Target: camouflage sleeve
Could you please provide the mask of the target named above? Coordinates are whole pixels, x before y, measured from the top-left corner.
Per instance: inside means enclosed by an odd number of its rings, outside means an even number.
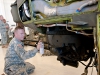
[[[6,24],[4,25],[9,27],[9,24],[8,23],[4,23]]]
[[[34,56],[35,56],[38,51],[35,47],[33,50],[31,50],[25,51],[27,50],[23,49],[25,48],[20,45],[22,44],[18,44],[15,48],[15,50],[20,57],[24,60],[25,60]]]

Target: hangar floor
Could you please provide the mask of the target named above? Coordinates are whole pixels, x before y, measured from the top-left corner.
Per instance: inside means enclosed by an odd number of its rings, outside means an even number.
[[[81,75],[82,74],[84,70],[84,66],[80,64],[79,63],[79,67],[77,68],[72,67],[68,66],[63,66],[60,62],[56,60],[58,58],[55,56],[43,56],[41,57],[40,53],[37,53],[36,56],[25,61],[32,63],[34,65],[35,65],[36,68],[33,74],[31,75]],[[1,65],[0,70],[0,75],[4,73],[3,71],[4,65],[4,59],[7,48],[1,48],[1,45],[0,47],[0,67]],[[96,72],[95,68],[89,68],[88,73],[89,71],[88,75],[97,75]],[[28,50],[33,49],[33,47],[29,46],[25,46],[25,49]]]

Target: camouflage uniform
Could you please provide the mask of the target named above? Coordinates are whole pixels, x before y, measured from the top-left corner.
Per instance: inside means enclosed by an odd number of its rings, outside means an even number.
[[[6,30],[7,32],[6,27],[6,26],[0,19],[0,27],[1,39],[1,43],[2,45],[7,44],[7,37]]]
[[[8,34],[9,28],[6,28],[6,32],[7,38],[7,43],[9,43],[9,40],[8,42],[9,38],[9,35]],[[7,23],[4,24],[9,27],[9,24]]]
[[[7,52],[5,58],[5,66],[4,70],[7,75],[28,75],[34,72],[35,67],[33,67],[35,66],[29,63],[23,61],[25,60],[34,56],[35,56],[38,51],[35,47],[33,50],[26,51],[25,52],[24,47],[20,47],[19,45],[23,46],[23,44],[20,40],[19,42],[16,38],[13,38],[10,42]]]

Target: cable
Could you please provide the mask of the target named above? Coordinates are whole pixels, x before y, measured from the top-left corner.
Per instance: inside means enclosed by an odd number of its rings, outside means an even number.
[[[96,28],[92,29],[95,31],[93,31],[94,39],[94,47],[95,45],[94,49],[95,53],[94,62],[92,65],[92,68],[91,75],[93,74],[93,69],[95,64],[94,64],[96,60],[97,56],[96,58],[97,54],[97,51],[96,53],[97,49],[97,45],[95,44],[97,44],[96,35]],[[95,67],[97,68],[96,65]]]
[[[87,65],[80,61],[79,62],[85,66],[87,66]],[[90,66],[88,67],[92,67],[94,66]]]
[[[88,36],[92,35],[94,34],[89,34],[80,32],[78,31],[74,31],[70,29],[68,29],[68,21],[66,24],[66,29],[71,32],[73,32],[77,34],[80,34]]]

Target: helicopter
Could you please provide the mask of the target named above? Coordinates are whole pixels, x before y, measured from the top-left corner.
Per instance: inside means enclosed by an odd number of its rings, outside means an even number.
[[[97,71],[97,75],[100,75],[100,0],[17,0],[12,4],[11,5],[11,11],[13,18],[14,22],[19,23],[19,22],[24,24],[24,26],[31,28],[34,30],[46,35],[47,41],[50,47],[49,51],[50,50],[53,53],[57,55],[57,60],[61,62],[64,66],[67,65],[77,68],[78,68],[80,62],[81,63],[85,66],[84,73],[81,75],[87,75],[88,73],[88,68],[91,67],[95,67]],[[83,61],[88,61],[89,59],[89,63],[87,65],[82,62]],[[91,66],[92,62],[94,64]]]

